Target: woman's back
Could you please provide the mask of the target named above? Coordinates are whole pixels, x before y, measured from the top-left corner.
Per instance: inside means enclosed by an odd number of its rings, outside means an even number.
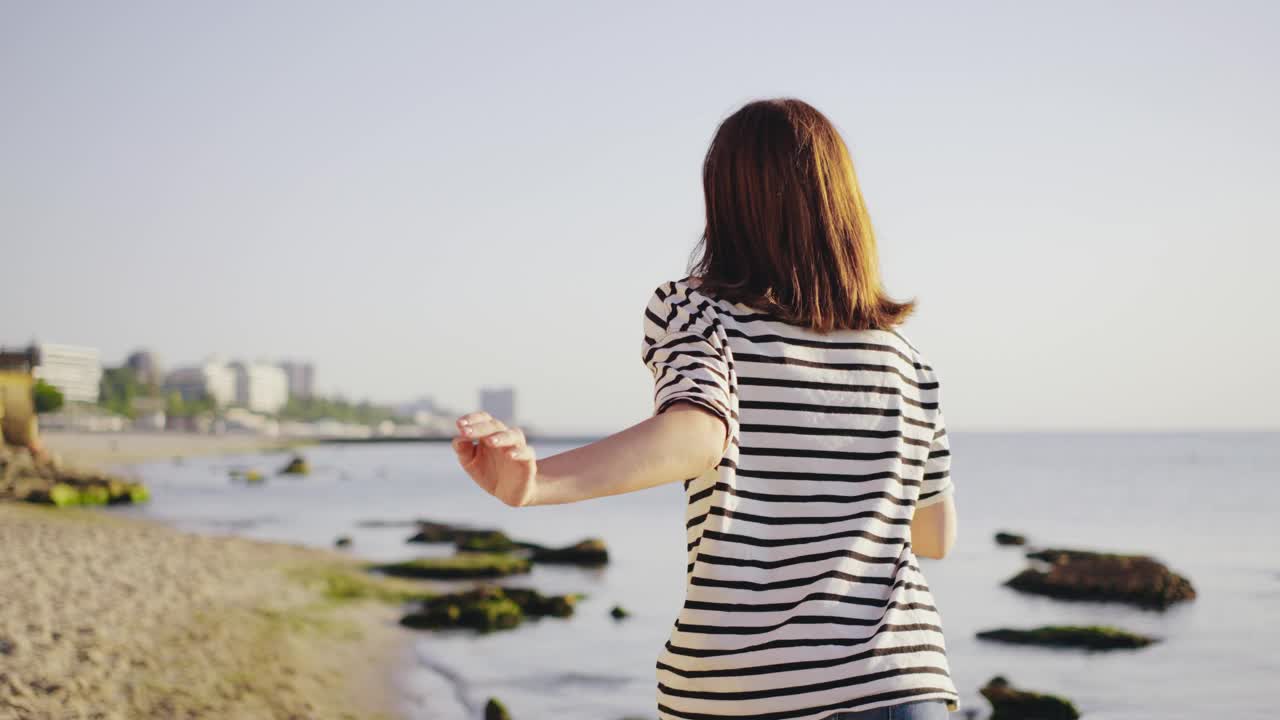
[[[687,481],[688,594],[656,667],[661,718],[762,718],[820,720],[842,710],[860,710],[925,699],[942,699],[955,711],[960,701],[949,674],[939,614],[910,543],[910,525],[915,509],[950,494],[949,455],[936,376],[910,343],[893,330],[842,330],[824,335],[704,294],[687,279],[663,284],[652,295],[645,313],[644,360],[655,376],[655,411],[678,400],[698,403],[725,419],[731,442],[717,469]]]

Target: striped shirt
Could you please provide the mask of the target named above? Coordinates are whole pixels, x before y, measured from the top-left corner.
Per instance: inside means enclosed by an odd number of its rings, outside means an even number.
[[[955,712],[960,698],[950,676],[939,612],[910,543],[910,521],[916,508],[938,502],[951,492],[949,445],[939,405],[939,383],[931,367],[902,335],[892,330],[841,330],[825,335],[701,293],[685,279],[659,285],[644,312],[643,360],[655,378],[654,414],[679,400],[697,403],[726,421],[731,444],[715,469],[685,482],[688,560],[686,598],[656,665],[659,720],[823,720],[840,711],[857,711],[923,699],[941,699]]]

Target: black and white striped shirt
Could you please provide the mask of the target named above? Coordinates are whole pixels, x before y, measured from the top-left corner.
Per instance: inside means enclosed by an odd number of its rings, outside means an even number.
[[[950,677],[940,616],[911,547],[909,523],[915,509],[951,494],[949,445],[939,405],[939,382],[915,348],[897,331],[843,330],[824,335],[700,293],[687,278],[658,286],[644,312],[643,359],[655,379],[654,413],[679,400],[697,402],[727,421],[732,443],[716,469],[685,482],[688,555],[686,598],[656,665],[659,720],[822,720],[837,712],[863,710],[916,700],[943,699],[951,711],[959,710],[959,695]]]

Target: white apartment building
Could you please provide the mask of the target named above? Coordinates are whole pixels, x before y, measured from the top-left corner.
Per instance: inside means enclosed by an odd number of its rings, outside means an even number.
[[[98,403],[102,371],[99,350],[92,348],[58,344],[42,343],[37,345],[40,363],[33,368],[33,375],[58,389],[66,402]]]
[[[227,364],[217,358],[211,358],[199,366],[175,369],[166,376],[165,387],[166,391],[178,391],[185,401],[194,401],[206,396],[210,398],[220,407],[225,407],[236,400],[236,375]]]
[[[246,363],[237,361],[228,365],[235,376],[234,404],[257,413],[275,414],[285,405],[289,397],[289,379],[286,371],[277,365],[261,362]]]
[[[479,408],[509,426],[515,426],[516,422],[515,393],[515,387],[497,387],[481,388],[479,392]]]

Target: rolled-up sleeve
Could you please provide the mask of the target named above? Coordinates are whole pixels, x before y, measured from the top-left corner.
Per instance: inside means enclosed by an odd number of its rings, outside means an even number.
[[[920,493],[916,504],[917,508],[927,506],[941,501],[954,493],[954,487],[950,476],[951,458],[950,446],[944,419],[940,411],[935,420],[934,434],[926,461]]]
[[[706,299],[685,293],[674,283],[668,282],[658,287],[648,300],[643,319],[644,336],[641,349],[643,361],[654,377],[653,415],[659,414],[677,401],[688,401],[707,409],[722,420],[726,429],[726,448],[737,435],[737,420],[734,406],[730,364],[722,337],[713,321],[715,311]]]

